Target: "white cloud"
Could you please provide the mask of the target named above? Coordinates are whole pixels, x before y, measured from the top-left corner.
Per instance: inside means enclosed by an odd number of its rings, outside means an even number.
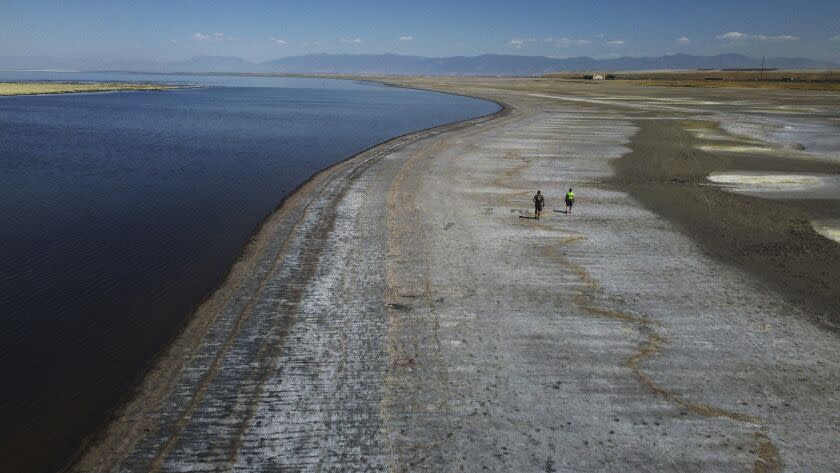
[[[414,40],[414,37],[411,35],[402,35],[404,36],[400,36],[399,39],[401,41],[410,41]]]
[[[532,38],[526,39],[522,39],[516,38],[511,40],[510,39],[509,46],[516,48],[521,48],[527,44],[535,42],[536,40]]]
[[[796,41],[800,39],[798,36],[788,35],[779,35],[773,36],[761,34],[748,34],[740,32],[730,32],[717,36],[716,39],[723,40],[737,41],[750,40],[766,41],[770,40],[787,41]]]
[[[591,44],[592,42],[591,40],[583,39],[573,39],[565,37],[560,38],[545,38],[543,41],[553,43],[555,46],[564,48],[570,46],[570,45],[579,46]]]
[[[605,34],[601,33],[597,34],[593,34],[592,37],[598,39],[603,39],[605,36]]]
[[[614,40],[606,42],[606,45],[611,46],[622,46],[625,44],[624,40]]]
[[[830,40],[833,41],[840,41],[840,35],[836,35],[838,36],[831,37]]]
[[[342,38],[341,41],[342,43],[353,44],[360,44],[362,43],[362,39],[358,38],[352,38],[348,39]]]
[[[722,35],[720,35],[716,37],[717,39],[726,40],[738,40],[747,38],[749,35],[739,32],[729,32]]]
[[[200,41],[206,41],[210,40],[215,41],[220,41],[233,40],[233,38],[225,35],[226,34],[221,32],[207,33],[208,34],[198,32],[193,34],[192,39]]]
[[[690,44],[690,39],[684,36],[683,36],[675,40],[680,44],[685,45]]]
[[[271,37],[270,40],[274,43],[279,46],[285,46],[289,43],[288,42],[284,40],[279,38]]]

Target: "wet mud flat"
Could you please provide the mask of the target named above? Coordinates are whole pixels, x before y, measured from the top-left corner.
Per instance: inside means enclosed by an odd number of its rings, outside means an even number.
[[[726,263],[735,264],[763,280],[795,303],[808,307],[816,319],[833,328],[840,327],[840,244],[819,234],[810,222],[812,217],[836,218],[840,210],[840,189],[830,189],[835,199],[806,199],[808,193],[799,194],[783,187],[777,199],[731,192],[708,183],[707,175],[729,171],[758,172],[765,176],[788,172],[840,176],[840,164],[827,161],[733,155],[716,156],[697,148],[697,139],[687,132],[682,121],[649,121],[641,121],[640,130],[630,142],[631,152],[614,163],[619,175],[615,187],[628,190],[634,198],[676,224],[705,248],[708,254]]]
[[[537,80],[401,78],[395,84],[479,96],[508,105],[502,114],[393,141],[317,176],[270,219],[226,286],[202,310],[125,407],[83,453],[71,471],[676,471],[836,471],[840,375],[840,343],[821,312],[785,292],[743,262],[724,257],[663,208],[672,203],[646,202],[643,194],[656,186],[695,187],[733,196],[730,206],[748,214],[756,198],[733,193],[704,180],[705,172],[746,170],[725,154],[684,155],[714,163],[689,167],[667,162],[705,143],[681,122],[716,113],[695,104],[713,99],[668,95],[640,98],[635,90]],[[656,154],[656,135],[667,150],[638,166],[651,169],[638,175],[625,174],[619,164],[644,150]],[[531,197],[540,188],[548,204],[541,220],[533,220]],[[573,186],[579,199],[572,214],[561,213],[563,192]],[[772,234],[781,239],[791,224],[807,235],[807,217],[793,217]],[[788,162],[788,171],[832,173],[832,164],[814,164],[805,169]],[[702,199],[701,195],[668,190],[671,199]],[[742,249],[761,241],[742,230]],[[807,250],[811,236],[798,239]],[[805,212],[793,203],[789,214]]]

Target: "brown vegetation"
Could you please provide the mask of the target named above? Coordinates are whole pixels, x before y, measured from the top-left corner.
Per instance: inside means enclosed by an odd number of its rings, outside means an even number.
[[[688,71],[643,71],[615,73],[615,80],[631,85],[654,86],[721,88],[753,88],[807,90],[826,90],[835,91],[840,90],[840,70],[816,70],[812,71],[794,70],[690,70]],[[553,73],[543,76],[548,78],[569,79],[583,79],[584,73]]]
[[[126,83],[81,83],[59,82],[0,82],[0,96],[25,95],[49,94],[116,91],[135,90],[164,90],[176,88],[173,86],[158,84]]]

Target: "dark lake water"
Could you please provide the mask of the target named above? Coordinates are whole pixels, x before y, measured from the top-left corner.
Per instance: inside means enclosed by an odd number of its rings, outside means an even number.
[[[404,133],[497,111],[496,104],[462,97],[344,81],[206,76],[0,73],[0,80],[60,79],[79,80],[146,80],[201,84],[207,87],[168,91],[13,97],[0,97],[0,370],[4,383],[0,397],[0,463],[17,471],[53,469],[72,453],[82,436],[101,424],[104,414],[124,395],[148,361],[172,338],[193,308],[220,283],[252,233],[283,197],[315,172],[379,142]]]

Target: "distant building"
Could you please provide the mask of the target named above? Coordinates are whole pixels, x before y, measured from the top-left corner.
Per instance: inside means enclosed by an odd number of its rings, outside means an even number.
[[[605,79],[605,75],[603,74],[593,74],[592,79],[595,80],[603,80]]]

